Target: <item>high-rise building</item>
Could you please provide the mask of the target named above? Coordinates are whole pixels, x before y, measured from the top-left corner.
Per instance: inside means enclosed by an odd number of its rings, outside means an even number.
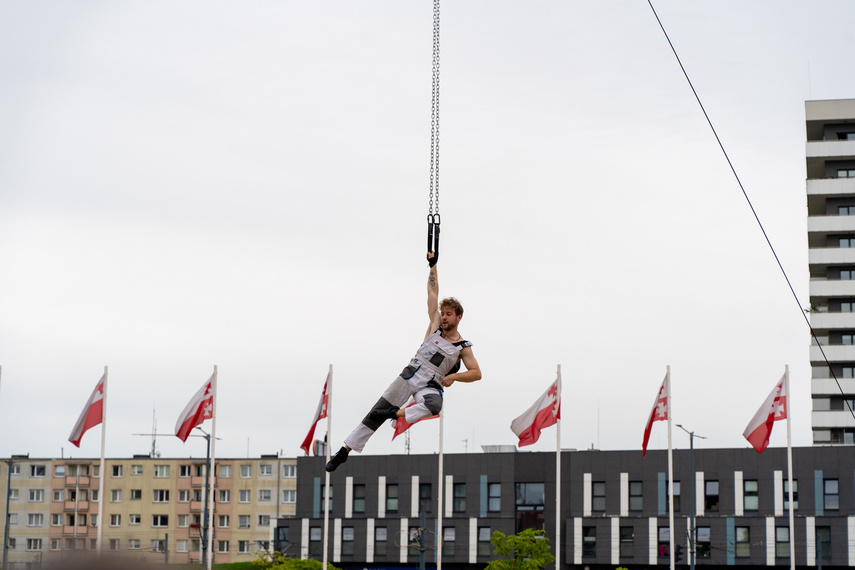
[[[852,412],[855,407],[855,99],[806,101],[806,158],[810,289],[810,321],[817,339],[811,339],[810,357],[812,370],[811,386],[813,443],[818,445],[837,444],[855,444],[855,419]]]

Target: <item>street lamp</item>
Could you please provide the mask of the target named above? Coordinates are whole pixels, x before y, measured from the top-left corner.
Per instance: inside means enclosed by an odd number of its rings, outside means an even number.
[[[680,424],[675,424],[690,436],[690,527],[690,569],[695,570],[696,540],[695,515],[696,509],[695,501],[696,501],[694,485],[695,485],[694,452],[694,448],[693,444],[694,438],[707,439],[706,437],[697,435],[694,432],[687,429]]]

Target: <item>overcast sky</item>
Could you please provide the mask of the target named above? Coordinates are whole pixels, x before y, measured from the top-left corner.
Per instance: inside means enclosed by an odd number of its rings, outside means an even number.
[[[332,441],[337,446],[416,351],[427,326],[425,232],[429,187],[432,5],[430,1],[62,2],[54,0],[0,3],[0,455],[98,457],[101,428],[88,431],[78,451],[66,439],[105,366],[109,367],[107,455],[115,458],[150,452],[155,427],[157,449],[164,457],[205,456],[204,439],[173,437],[175,421],[191,397],[219,366],[218,457],[299,456],[330,364],[334,371]],[[697,447],[747,447],[741,432],[789,365],[793,444],[811,445],[809,330],[646,1],[458,0],[442,5],[440,295],[456,295],[466,308],[460,330],[472,343],[484,380],[450,387],[445,394],[445,453],[479,452],[482,445],[515,444],[509,424],[545,391],[561,365],[563,384],[561,443],[565,448],[640,449],[643,430],[667,366],[672,370],[673,420],[705,437]],[[855,3],[842,1],[659,0],[654,4],[805,307],[809,304],[806,237],[804,100],[855,97],[853,62]],[[435,453],[439,422],[424,422],[411,431],[412,453]],[[404,440],[382,425],[365,453],[405,453]],[[666,424],[655,425],[650,449],[667,448]],[[553,428],[526,451],[555,449]],[[786,446],[783,424],[773,432],[771,446]],[[674,427],[674,447],[688,448],[688,436]]]

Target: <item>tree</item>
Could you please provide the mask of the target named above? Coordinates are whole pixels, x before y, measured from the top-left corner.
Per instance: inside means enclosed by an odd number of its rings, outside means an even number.
[[[273,552],[259,551],[257,559],[251,564],[260,570],[321,570],[322,566],[322,562],[314,559],[300,559],[287,557],[279,552]],[[340,570],[328,562],[326,570]]]
[[[539,570],[555,560],[554,556],[550,553],[550,544],[543,530],[526,529],[516,535],[505,535],[498,531],[492,533],[491,544],[495,547],[494,555],[501,556],[506,559],[492,561],[487,564],[486,570]]]

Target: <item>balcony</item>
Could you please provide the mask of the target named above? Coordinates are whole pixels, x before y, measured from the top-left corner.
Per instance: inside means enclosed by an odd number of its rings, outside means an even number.
[[[824,247],[820,248],[811,248],[808,250],[809,264],[814,265],[855,265],[855,248],[843,247]]]
[[[807,196],[835,196],[855,194],[855,178],[811,178],[806,180]]]
[[[815,278],[810,280],[809,287],[809,293],[811,297],[855,297],[855,280],[831,280],[823,278]]]
[[[825,140],[821,141],[808,141],[806,144],[806,159],[817,158],[825,158],[842,159],[855,158],[855,140]]]
[[[855,362],[855,345],[824,345],[822,348],[829,362]],[[815,345],[811,345],[810,350],[810,362],[824,362],[819,346]]]
[[[65,487],[89,487],[90,483],[90,476],[66,476]]]
[[[823,377],[814,377],[811,381],[811,394],[815,396],[839,396],[842,388],[845,393],[850,394],[855,393],[855,379],[851,378],[839,378],[840,387],[839,389],[836,381],[831,378],[828,370],[826,367],[823,371],[814,373],[822,373]]]
[[[204,502],[202,501],[191,501],[190,504],[190,511],[193,512],[200,512],[203,510]]]
[[[82,525],[75,526],[73,525],[67,525],[63,527],[63,536],[70,536],[85,537],[88,535],[88,531],[89,527]]]
[[[846,233],[855,232],[855,216],[821,215],[823,216],[808,216],[807,221],[807,227],[808,233]]]
[[[203,476],[195,476],[191,478],[191,486],[196,487],[203,487],[206,483],[206,478]],[[212,477],[212,484],[216,487],[216,477]]]
[[[812,411],[811,416],[812,428],[828,428],[855,427],[855,420],[847,408],[846,410],[824,411]]]
[[[64,501],[64,511],[88,511],[89,507],[89,501]]]

